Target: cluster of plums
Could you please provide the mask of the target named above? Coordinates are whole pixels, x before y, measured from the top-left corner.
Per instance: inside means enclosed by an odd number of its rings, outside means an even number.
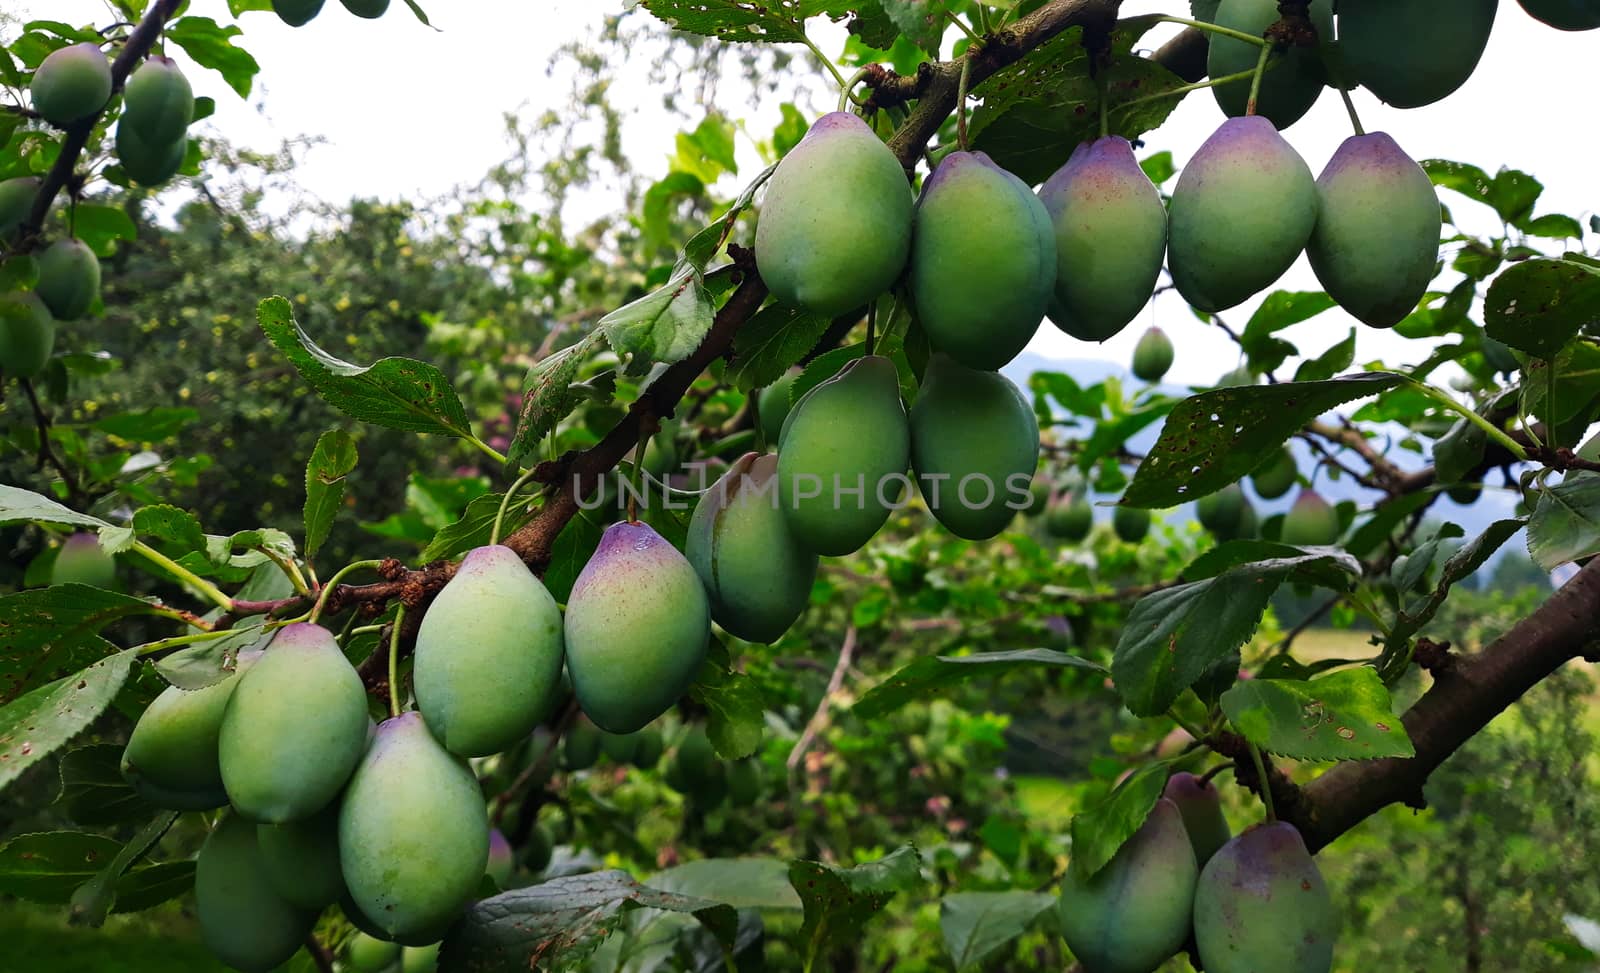
[[[271,0],[271,7],[281,20],[293,27],[303,26],[316,17],[322,10],[326,0]],[[380,17],[387,11],[391,0],[339,0],[350,13],[365,19],[375,19]]]
[[[69,237],[52,243],[37,254],[38,279],[33,290],[0,294],[0,370],[26,378],[36,377],[48,363],[54,347],[57,321],[75,321],[91,311],[100,294],[101,269],[94,251],[81,240]],[[190,84],[172,59],[152,55],[131,74],[122,91],[122,113],[115,136],[117,158],[125,175],[133,182],[149,186],[159,185],[178,173],[188,149],[187,129],[193,119],[195,100]],[[35,72],[29,88],[34,109],[47,122],[64,127],[78,125],[96,117],[114,95],[111,65],[103,51],[94,43],[85,42],[61,48],[46,56]],[[37,200],[41,181],[29,175],[0,182],[0,250],[9,250]]]
[[[1233,837],[1214,787],[1188,773],[1174,774],[1146,821],[1102,869],[1087,879],[1072,868],[1063,882],[1058,905],[1059,927],[1086,973],[1152,973],[1191,943],[1206,973],[1328,973],[1339,922],[1324,880],[1296,827],[1284,822],[1261,823]]]

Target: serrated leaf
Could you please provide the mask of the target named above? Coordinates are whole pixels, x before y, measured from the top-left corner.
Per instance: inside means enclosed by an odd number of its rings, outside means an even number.
[[[1129,710],[1140,717],[1164,714],[1181,693],[1219,665],[1234,657],[1255,631],[1273,593],[1283,581],[1295,575],[1314,582],[1325,581],[1330,567],[1359,578],[1359,565],[1352,569],[1353,559],[1331,553],[1317,553],[1248,563],[1231,567],[1213,577],[1153,593],[1139,600],[1130,613],[1116,648],[1112,668],[1114,683]]]
[[[734,908],[717,902],[664,892],[639,884],[623,871],[604,871],[559,879],[497,895],[473,904],[448,932],[439,956],[440,968],[465,973],[486,973],[509,969],[570,970],[588,956],[615,929],[624,910],[648,908],[693,915],[726,946],[732,948],[738,922]]]
[[[552,548],[550,560],[542,579],[547,589],[558,603],[566,604],[575,580],[597,548],[604,530],[583,513],[569,521],[557,538]]]
[[[793,861],[789,869],[789,881],[801,897],[804,916],[801,938],[805,942],[843,943],[856,941],[865,923],[884,908],[892,897],[921,883],[921,858],[914,846],[906,845],[879,860],[848,868],[812,861]]]
[[[84,729],[106,709],[127,680],[135,657],[133,653],[124,651],[98,662],[76,674],[38,688],[0,708],[0,789],[6,787],[25,770],[64,745]]]
[[[160,813],[128,841],[108,865],[73,893],[70,904],[69,921],[95,928],[102,926],[115,900],[117,887],[132,866],[147,854],[178,818],[180,812],[169,810]]]
[[[1399,718],[1394,714],[1389,693],[1376,670],[1365,666],[1337,671],[1311,680],[1256,679],[1240,682],[1221,696],[1221,706],[1235,728],[1255,745],[1268,752],[1293,759],[1329,761],[1415,756],[1415,751]]]
[[[259,65],[250,53],[232,43],[233,39],[244,33],[239,27],[231,25],[224,27],[207,17],[187,16],[169,22],[164,29],[165,37],[182,48],[200,66],[216,70],[241,98],[249,98],[255,75],[260,71]]]
[[[717,650],[708,658],[689,694],[707,711],[706,732],[718,756],[730,760],[742,759],[754,753],[760,746],[765,724],[765,709],[760,691],[753,680],[741,673],[733,671],[727,665],[725,653]]]
[[[254,648],[264,648],[272,635],[261,623],[239,627],[223,638],[209,640],[171,654],[154,663],[157,672],[172,685],[186,691],[196,691],[216,684],[236,673],[239,653]]]
[[[467,506],[459,519],[439,530],[418,558],[423,564],[437,560],[453,558],[474,548],[487,545],[503,498],[503,494],[487,494],[473,499]],[[537,499],[534,495],[528,495],[508,505],[501,533],[502,539],[532,519],[533,512],[528,505]]]
[[[763,42],[767,43],[802,42],[805,38],[802,22],[803,0],[639,0],[639,4],[675,30],[714,37],[724,42]]]
[[[258,308],[258,321],[265,334],[327,403],[353,418],[394,429],[455,437],[470,436],[470,424],[463,406],[446,376],[431,364],[392,356],[365,368],[338,359],[317,346],[296,324],[289,302],[280,296],[263,300]]]
[[[886,715],[914,701],[927,701],[938,697],[939,691],[978,678],[995,678],[1020,669],[1037,669],[1042,667],[1077,668],[1104,674],[1107,670],[1099,664],[1058,651],[1040,648],[1033,649],[975,653],[970,655],[926,657],[920,658],[903,667],[858,700],[851,710],[858,716],[869,719]]]
[[[684,359],[698,347],[714,321],[715,308],[700,271],[686,259],[680,260],[671,277],[663,287],[603,317],[598,324],[612,347],[627,363],[628,375],[642,375],[655,363],[672,363]]]
[[[1446,434],[1435,443],[1433,454],[1437,479],[1441,484],[1457,484],[1483,463],[1488,447],[1488,434],[1475,423],[1464,418],[1457,421]]]
[[[1291,355],[1298,352],[1294,346],[1273,337],[1276,332],[1305,321],[1334,307],[1335,303],[1331,297],[1322,292],[1301,292],[1275,291],[1266,297],[1251,317],[1240,337],[1240,344],[1254,370],[1262,373],[1274,371]]]
[[[1019,937],[1043,914],[1055,905],[1056,899],[1053,895],[1023,890],[997,892],[959,892],[947,896],[940,902],[940,923],[946,947],[957,971],[977,967],[1007,944]]]
[[[126,440],[137,442],[158,442],[172,437],[199,418],[198,410],[190,408],[158,407],[140,411],[102,417],[92,423],[96,429]]]
[[[154,607],[141,599],[76,583],[40,589],[28,589],[0,597],[0,705],[6,704],[67,672],[77,671],[114,652],[116,647],[97,634],[102,628],[126,616],[151,613]]]
[[[30,522],[60,526],[91,527],[99,528],[112,526],[105,521],[89,515],[76,512],[47,497],[21,488],[0,484],[0,525],[7,525]]]
[[[72,750],[63,755],[59,764],[61,788],[54,806],[67,815],[74,823],[85,826],[103,826],[120,824],[135,818],[147,817],[154,810],[123,777],[120,768],[123,746],[98,744]]]
[[[1600,553],[1600,475],[1585,473],[1569,473],[1562,482],[1542,491],[1528,526],[1528,550],[1535,562],[1547,571],[1578,559]]]
[[[1490,286],[1484,308],[1486,330],[1490,337],[1538,358],[1551,359],[1584,326],[1600,321],[1600,272],[1586,264],[1564,259],[1534,259],[1513,265],[1497,277]]]
[[[736,333],[734,341],[734,359],[724,378],[744,392],[770,385],[796,364],[816,345],[831,323],[831,319],[779,304],[772,304],[758,312]]]
[[[154,505],[141,508],[133,513],[132,526],[136,534],[154,537],[178,546],[183,552],[194,551],[205,551],[207,547],[206,537],[197,518],[186,510],[170,505]]]
[[[1166,784],[1168,767],[1164,761],[1144,766],[1116,786],[1105,799],[1074,816],[1071,827],[1073,841],[1070,867],[1085,879],[1091,878],[1107,865],[1124,843],[1138,831],[1161,796]]]
[[[1404,380],[1393,373],[1371,372],[1320,382],[1221,388],[1187,398],[1172,411],[1154,448],[1140,465],[1121,502],[1133,507],[1164,509],[1211,494],[1253,472],[1305,424],[1340,405],[1392,388]]]
[[[582,340],[549,356],[531,368],[524,384],[524,398],[509,456],[514,465],[535,454],[538,446],[588,395],[582,390],[574,388],[579,368],[590,352],[598,332],[592,332]]]
[[[946,0],[879,0],[882,11],[906,38],[924,51],[937,56],[946,25]]]
[[[79,832],[59,831],[21,834],[0,845],[0,892],[33,902],[58,905],[67,903],[76,888],[89,879],[115,857],[121,846],[113,839],[101,835]]]
[[[356,467],[358,460],[357,448],[352,437],[342,430],[329,430],[319,437],[306,468],[305,479],[306,498],[303,510],[307,558],[314,556],[328,536],[334,519],[342,505],[346,487],[345,479]]]
[[[803,907],[798,895],[788,881],[788,863],[772,858],[699,859],[667,869],[649,878],[648,885],[661,891],[724,902],[737,909],[799,910]]]

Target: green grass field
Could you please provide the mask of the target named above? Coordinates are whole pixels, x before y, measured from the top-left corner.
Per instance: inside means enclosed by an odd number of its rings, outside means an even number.
[[[102,930],[68,926],[64,910],[0,901],[0,927],[6,930],[5,948],[0,953],[0,973],[228,973],[199,943],[193,924],[171,909],[147,916],[113,917]]]

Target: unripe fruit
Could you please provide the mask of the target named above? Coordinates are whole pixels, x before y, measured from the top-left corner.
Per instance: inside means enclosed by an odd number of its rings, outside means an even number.
[[[553,843],[550,833],[542,824],[536,824],[531,830],[523,850],[523,864],[528,871],[535,874],[541,873],[549,867],[553,854]]]
[[[1152,518],[1150,511],[1143,509],[1119,505],[1114,509],[1112,521],[1113,529],[1117,536],[1126,543],[1135,544],[1142,542],[1149,532]]]
[[[1026,513],[1029,517],[1035,517],[1045,512],[1049,506],[1053,488],[1045,473],[1036,472],[1030,484],[1029,491],[1029,503]]]
[[[1459,88],[1472,75],[1488,43],[1499,0],[1455,0],[1445,9],[1435,0],[1341,0],[1339,10],[1339,45],[1344,61],[1356,80],[1382,100],[1398,108],[1413,108],[1439,101]]]
[[[1305,162],[1264,117],[1229,118],[1198,151],[1177,181],[1171,203],[1171,232],[1169,266],[1176,287],[1191,306],[1215,313],[1235,306],[1276,282],[1302,252],[1315,226],[1318,206],[1316,184]]]
[[[513,550],[499,544],[471,550],[426,612],[417,634],[413,678],[417,705],[432,734],[448,750],[460,756],[479,757],[501,752],[524,738],[553,711],[559,697],[563,654],[563,620],[554,599]]]
[[[508,889],[515,864],[515,858],[513,850],[502,832],[492,828],[489,833],[489,849],[486,870],[486,875],[493,880],[500,889]]]
[[[1298,481],[1298,467],[1292,454],[1286,447],[1279,450],[1251,475],[1251,482],[1258,496],[1268,500],[1278,499],[1287,493]]]
[[[260,659],[260,652],[244,652],[238,657],[238,672],[210,686],[191,691],[169,686],[148,706],[135,725],[121,761],[121,773],[145,799],[156,806],[179,810],[207,810],[228,804],[220,766],[219,735],[228,705],[244,671]]]
[[[731,804],[736,807],[746,807],[755,803],[760,797],[762,788],[762,775],[760,763],[752,757],[743,760],[735,761],[727,766],[727,774],[728,795]]]
[[[619,765],[626,764],[632,761],[637,745],[640,733],[614,734],[602,732],[600,738],[600,750],[605,757],[612,762]]]
[[[51,569],[50,585],[74,583],[109,589],[116,587],[115,559],[101,548],[96,534],[80,533],[71,536],[63,542]]]
[[[590,769],[598,762],[601,748],[601,732],[589,719],[579,716],[569,727],[563,737],[563,766],[570,771],[578,771]]]
[[[151,187],[162,185],[176,175],[183,165],[188,145],[187,139],[181,136],[170,142],[149,142],[130,125],[119,122],[116,133],[116,149],[118,160],[128,178],[136,184]]]
[[[262,824],[257,827],[257,839],[268,881],[281,898],[297,907],[319,910],[340,900],[345,893],[345,885],[340,868],[338,840],[338,807],[331,805],[312,817],[284,824]]]
[[[83,42],[58,49],[46,57],[35,71],[30,88],[34,109],[46,120],[56,125],[66,126],[88,118],[101,110],[110,98],[112,91],[111,64],[96,43]]]
[[[438,957],[440,950],[441,943],[435,943],[430,945],[418,947],[407,946],[403,951],[401,973],[436,973],[438,966]]]
[[[1304,116],[1322,92],[1328,78],[1319,48],[1294,47],[1285,52],[1262,80],[1256,113],[1270,120],[1282,131]],[[1215,24],[1259,37],[1282,18],[1276,0],[1222,0],[1214,20]],[[1261,47],[1221,35],[1213,35],[1209,49],[1208,74],[1213,78],[1255,69],[1260,55]],[[1251,85],[1249,80],[1212,87],[1218,104],[1227,115],[1236,117],[1245,115]],[[1332,0],[1319,0],[1307,8],[1322,46],[1334,41]]]
[[[402,948],[398,944],[386,942],[358,931],[349,941],[345,949],[345,963],[353,973],[385,973],[400,961]]]
[[[259,661],[242,674],[222,720],[218,745],[223,784],[235,809],[260,823],[282,823],[306,818],[325,808],[338,796],[367,746],[369,727],[363,683],[340,650],[331,633],[317,625],[301,623],[281,628]]]
[[[1038,421],[1031,407],[1011,381],[996,372],[972,370],[937,352],[930,360],[919,396],[910,413],[912,461],[918,485],[936,519],[954,534],[973,541],[997,536],[1014,518],[1023,492],[1039,462],[1040,440]]]
[[[273,11],[286,23],[294,27],[302,26],[317,16],[326,0],[271,0]]]
[[[568,670],[580,707],[599,727],[617,734],[636,731],[669,709],[691,685],[704,660],[710,636],[709,608],[704,588],[690,563],[668,542],[646,524],[622,522],[609,527],[572,588],[565,620]]]
[[[860,118],[850,113],[836,112],[821,117],[779,165],[768,185],[757,228],[754,251],[761,274],[776,299],[824,316],[836,316],[863,305],[889,289],[904,269],[910,252],[914,200],[903,168],[892,152]]]
[[[40,180],[35,177],[20,177],[0,181],[0,244],[4,243],[19,229],[30,213],[40,186]]]
[[[1162,796],[1173,803],[1180,813],[1198,864],[1201,869],[1231,838],[1231,829],[1223,813],[1219,793],[1211,783],[1186,772],[1180,772],[1170,777]]]
[[[341,0],[346,9],[356,16],[368,19],[375,19],[382,16],[388,8],[390,0]]]
[[[41,373],[50,359],[54,344],[56,329],[54,318],[37,295],[31,292],[14,292],[0,296],[0,370],[8,375],[32,379]]]
[[[61,239],[50,245],[38,257],[39,278],[35,292],[58,321],[75,321],[88,312],[99,295],[101,283],[101,269],[98,259],[88,245],[77,239]]]
[[[464,762],[446,751],[430,736],[420,714],[412,712],[385,721],[350,782],[340,808],[339,839],[341,866],[353,903],[394,940],[406,945],[423,945],[437,940],[476,892],[485,873],[489,852],[488,816],[478,781]]]
[[[1027,344],[1042,322],[1055,282],[1057,254],[1050,214],[1024,182],[994,163],[987,154],[958,151],[945,156],[925,182],[916,209],[910,264],[909,284],[917,315],[933,349],[944,353],[969,368],[995,370],[1009,363]]]
[[[1584,31],[1600,28],[1600,0],[1519,0],[1524,9],[1532,16],[1548,25],[1564,31]]]
[[[1339,538],[1341,531],[1339,518],[1336,510],[1314,491],[1308,489],[1301,493],[1285,517],[1280,536],[1282,543],[1297,546],[1325,546],[1334,544]]]
[[[1370,327],[1391,328],[1416,309],[1436,271],[1441,227],[1441,208],[1429,176],[1385,133],[1375,133],[1346,139],[1318,180],[1319,217],[1307,250],[1313,269],[1326,290],[1344,309]]]
[[[906,483],[905,471],[910,461],[910,429],[900,395],[897,370],[889,358],[873,355],[851,361],[839,373],[811,390],[795,405],[782,432],[779,451],[779,500],[794,534],[820,555],[843,556],[859,549],[883,526]]]
[[[1039,194],[1052,220],[1057,250],[1057,272],[1049,317],[1060,330],[1083,341],[1104,341],[1123,330],[1150,301],[1161,270],[1167,242],[1168,220],[1160,193],[1136,161],[1130,142],[1119,136],[1109,136],[1080,146],[1069,161],[1044,184]]]
[[[689,525],[685,554],[705,587],[713,619],[733,636],[752,642],[772,643],[786,633],[807,607],[818,566],[818,557],[799,542],[778,502],[778,456],[748,453],[736,462],[727,474],[699,499]]]
[[[1145,382],[1158,383],[1165,377],[1175,359],[1175,350],[1171,341],[1159,327],[1151,327],[1144,334],[1136,346],[1132,364],[1132,371],[1135,376]]]
[[[300,949],[315,923],[317,913],[292,906],[276,893],[267,878],[255,826],[236,813],[228,813],[207,838],[196,860],[195,895],[202,940],[212,953],[229,966],[246,973],[266,973],[290,959]]]
[[[791,407],[791,390],[795,380],[800,374],[799,369],[792,369],[759,392],[757,407],[763,438],[768,447],[775,448],[781,436],[782,429]]]
[[[1246,500],[1242,490],[1237,484],[1230,484],[1220,490],[1199,499],[1196,503],[1196,516],[1201,525],[1221,540],[1228,540],[1238,535],[1242,522]]]
[[[700,805],[707,808],[719,805],[727,796],[727,771],[723,763],[717,756],[703,726],[696,725],[690,728],[679,744],[673,759],[671,769],[676,788],[692,798]]]
[[[1226,844],[1203,869],[1194,896],[1194,929],[1198,950],[1207,973],[1328,973],[1339,922],[1323,878],[1297,830],[1285,821],[1254,826]]]
[[[1142,826],[1097,874],[1086,880],[1071,868],[1063,881],[1059,904],[1059,918],[1064,938],[1083,967],[1096,973],[1151,973],[1180,950],[1189,936],[1198,868],[1179,810],[1171,801],[1159,800]]]
[[[664,741],[659,730],[648,727],[638,733],[632,761],[634,766],[643,770],[653,769],[658,763],[664,751]]]
[[[1081,542],[1089,536],[1094,524],[1093,510],[1086,497],[1081,494],[1072,494],[1057,499],[1046,513],[1045,530],[1051,536],[1072,542]]]
[[[1481,497],[1483,492],[1483,485],[1479,483],[1465,483],[1450,488],[1446,492],[1447,497],[1454,503],[1464,506],[1469,506],[1476,503]]]
[[[172,59],[159,56],[150,56],[129,78],[124,89],[123,121],[134,129],[146,145],[169,145],[184,136],[193,118],[194,97],[191,85]]]

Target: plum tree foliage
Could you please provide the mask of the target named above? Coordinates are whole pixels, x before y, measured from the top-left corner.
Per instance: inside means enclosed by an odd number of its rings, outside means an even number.
[[[770,138],[700,105],[663,178],[628,195],[639,211],[577,233],[514,202],[517,172],[572,173],[624,162],[604,80],[574,99],[601,114],[604,148],[505,166],[428,250],[409,210],[339,243],[360,278],[403,260],[433,280],[482,288],[454,319],[426,312],[428,357],[348,362],[339,316],[266,273],[247,275],[259,327],[239,371],[277,368],[339,419],[302,458],[248,456],[233,486],[293,483],[298,510],[241,501],[250,522],[205,522],[183,504],[203,465],[162,456],[219,396],[104,413],[82,393],[116,365],[99,321],[142,299],[131,263],[160,233],[141,201],[236,160],[222,143],[190,136],[221,83],[246,96],[258,67],[239,28],[157,0],[114,4],[130,23],[26,23],[0,63],[0,458],[32,479],[0,487],[0,529],[26,559],[0,593],[0,789],[61,785],[48,831],[0,844],[0,893],[65,906],[88,925],[192,895],[200,942],[231,968],[351,970],[1053,968],[1149,973],[1192,959],[1212,971],[1330,972],[1341,949],[1339,886],[1323,877],[1345,834],[1394,803],[1420,804],[1429,775],[1531,687],[1594,650],[1590,621],[1600,609],[1599,262],[1584,248],[1600,225],[1535,210],[1541,186],[1528,174],[1408,156],[1405,136],[1363,130],[1361,101],[1422,108],[1461,88],[1511,4],[1401,0],[1199,0],[1158,16],[1120,17],[1118,0],[734,3],[645,0],[605,29],[633,22],[711,81],[734,50],[753,76],[817,66],[839,85],[837,112],[785,105]],[[1207,388],[1162,384],[1194,372],[1167,328],[1143,324],[1128,381],[1052,371],[1007,375],[1046,320],[1085,346],[1117,337],[1170,289],[1239,365]],[[1462,589],[1524,529],[1530,558],[1565,584],[1488,634],[1463,631]],[[1343,100],[1356,133],[1314,175],[1290,128],[1323,96]],[[1151,152],[1175,103],[1207,88],[1221,110],[1204,143]],[[320,28],[321,0],[228,5],[249,29]],[[1296,642],[1322,616],[1363,633],[1359,657],[1312,658]],[[254,243],[249,224],[208,188],[207,254]],[[1520,0],[1529,15],[1565,32],[1600,28],[1600,3]],[[1356,367],[1357,326],[1417,340],[1417,355]],[[404,476],[405,511],[376,511],[361,478],[424,455]],[[1455,225],[1440,188],[1494,211],[1501,235],[1480,238]],[[1493,492],[1518,502],[1470,536],[1449,511]],[[844,54],[831,59],[806,33],[822,17],[848,27]],[[1271,291],[1303,255],[1324,291]],[[740,184],[739,131],[767,166]],[[388,0],[340,0],[358,18],[385,16]],[[1048,766],[1016,775],[1042,734]],[[208,370],[224,401],[246,377]],[[945,887],[931,933],[927,878]],[[1027,801],[1040,779],[1064,790]]]

